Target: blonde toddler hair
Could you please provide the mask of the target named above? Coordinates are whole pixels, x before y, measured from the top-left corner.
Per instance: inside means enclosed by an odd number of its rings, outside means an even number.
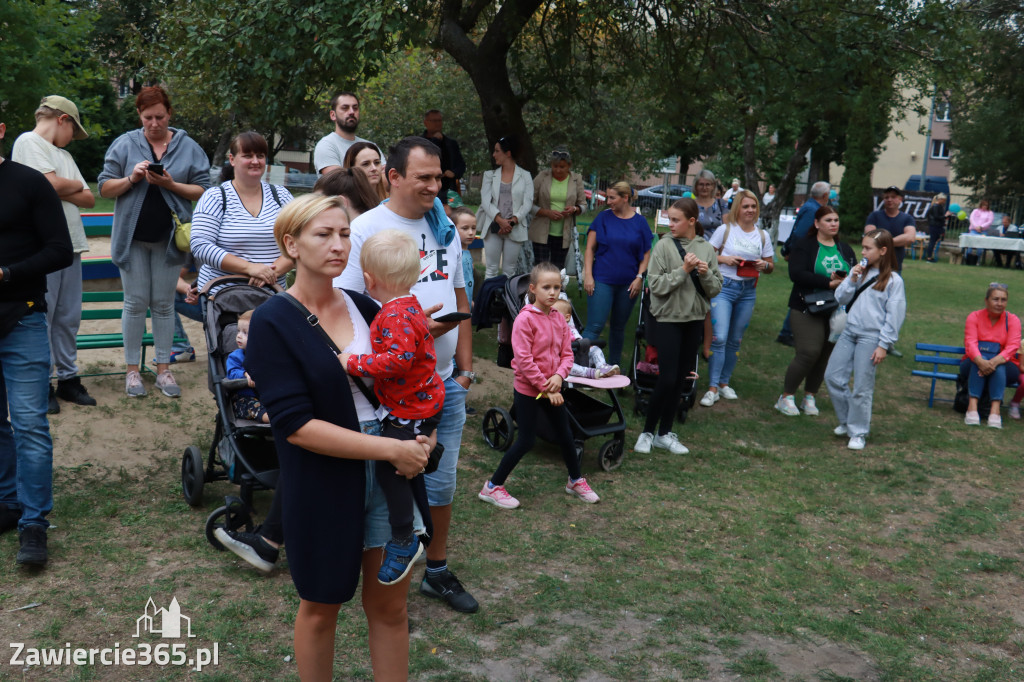
[[[363,270],[378,279],[385,287],[405,290],[411,288],[420,277],[420,255],[417,245],[410,235],[394,229],[387,229],[376,233],[366,240],[361,248],[360,261]]]

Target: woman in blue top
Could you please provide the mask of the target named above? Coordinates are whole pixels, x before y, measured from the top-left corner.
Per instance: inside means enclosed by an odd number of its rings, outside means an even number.
[[[634,192],[628,183],[619,181],[607,189],[607,209],[597,215],[588,230],[584,266],[584,288],[588,296],[587,323],[582,336],[593,341],[598,339],[611,316],[608,361],[612,365],[620,365],[625,326],[637,297],[643,286],[643,279],[647,269],[653,238],[648,222],[630,203]]]

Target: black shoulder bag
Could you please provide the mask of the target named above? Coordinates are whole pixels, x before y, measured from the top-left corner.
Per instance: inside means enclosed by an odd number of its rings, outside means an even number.
[[[700,281],[696,268],[689,273],[691,279],[698,294],[707,301],[710,301],[710,297],[707,294]],[[673,237],[668,237],[676,247],[681,258],[685,261],[685,257],[687,253],[684,247]]]
[[[336,355],[340,355],[341,351],[333,340],[320,324],[317,316],[309,311],[301,302],[286,292],[281,292],[279,295],[289,302],[301,312],[310,326],[317,330],[328,346]],[[380,402],[376,396],[363,381],[361,377],[349,375],[362,394],[376,410],[380,407]],[[423,472],[428,474],[436,471],[445,448],[439,441],[428,457],[428,461]]]

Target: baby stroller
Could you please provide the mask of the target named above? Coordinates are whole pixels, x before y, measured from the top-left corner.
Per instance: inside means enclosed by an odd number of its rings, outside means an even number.
[[[589,391],[582,390],[573,384],[574,377],[568,377],[563,393],[578,458],[582,462],[585,441],[589,438],[610,435],[611,439],[603,443],[598,452],[598,462],[604,471],[613,471],[620,466],[623,458],[626,423],[620,403],[613,389],[604,389],[608,400],[600,400]],[[529,274],[513,276],[505,282],[501,298],[501,306],[492,306],[492,312],[497,313],[499,307],[502,318],[499,328],[499,348],[497,364],[502,367],[511,368],[512,351],[510,335],[512,323],[522,308],[529,285]],[[484,415],[482,426],[484,440],[492,449],[506,451],[514,441],[516,427],[514,411],[499,407],[490,407]],[[537,435],[550,442],[554,440],[553,430],[543,411],[538,414]],[[577,363],[587,364],[588,344],[585,339],[572,344]],[[573,318],[578,326],[579,321],[573,309]]]
[[[239,496],[226,496],[225,504],[212,512],[206,522],[205,533],[209,542],[218,550],[225,550],[214,534],[216,527],[253,532],[252,512],[253,492],[263,490],[274,490],[279,474],[275,444],[268,424],[235,418],[231,404],[231,394],[248,386],[245,379],[227,380],[225,366],[228,355],[237,348],[237,317],[247,310],[254,309],[274,295],[275,289],[248,285],[249,277],[231,276],[211,280],[200,294],[200,301],[205,313],[204,331],[207,344],[209,386],[217,406],[215,433],[205,463],[199,447],[189,446],[184,451],[181,468],[182,493],[187,503],[192,506],[201,505],[204,483],[225,480],[240,486]],[[215,293],[208,293],[212,287],[221,286]]]
[[[632,369],[635,395],[634,406],[634,413],[638,415],[646,415],[650,399],[658,379],[657,349],[652,339],[656,336],[657,322],[650,313],[650,290],[645,284],[641,297],[635,338]],[[688,381],[678,407],[677,423],[681,425],[686,421],[690,409],[694,406],[697,396],[697,381]]]

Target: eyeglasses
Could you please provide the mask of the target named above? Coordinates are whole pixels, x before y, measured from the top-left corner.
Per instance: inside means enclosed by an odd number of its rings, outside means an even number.
[[[989,289],[999,289],[1008,292],[1008,285],[1004,283],[996,282],[990,282],[988,286]]]
[[[551,160],[571,160],[571,156],[568,150],[554,150],[550,152]]]

